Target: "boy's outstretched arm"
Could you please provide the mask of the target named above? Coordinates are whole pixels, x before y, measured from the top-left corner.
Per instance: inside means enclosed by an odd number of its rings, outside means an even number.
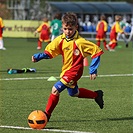
[[[32,62],[37,62],[43,59],[50,59],[50,56],[48,54],[44,53],[36,53],[38,54],[34,54],[32,57]]]
[[[100,61],[100,56],[95,57],[97,58],[93,58],[89,67],[90,73],[90,79],[92,80],[96,79],[97,73],[97,68],[99,67]]]

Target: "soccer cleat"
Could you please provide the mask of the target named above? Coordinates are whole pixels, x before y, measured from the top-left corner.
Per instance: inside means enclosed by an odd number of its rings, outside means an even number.
[[[95,102],[98,104],[101,109],[103,109],[104,104],[103,97],[103,91],[101,90],[96,90],[98,91],[94,91],[99,95],[95,98]]]
[[[128,48],[128,42],[126,45],[126,48]]]
[[[4,47],[2,48],[0,48],[0,50],[6,50],[6,48]]]

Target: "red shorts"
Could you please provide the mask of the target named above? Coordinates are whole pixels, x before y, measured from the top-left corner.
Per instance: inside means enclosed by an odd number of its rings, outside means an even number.
[[[106,36],[106,34],[104,33],[100,33],[102,34],[97,34],[96,37],[97,42],[98,40],[101,41],[105,40]]]
[[[42,41],[47,42],[51,41],[50,40],[50,35],[48,34],[40,34],[39,40],[42,42]]]
[[[78,69],[80,70],[73,72],[75,71],[71,72],[71,69],[69,72],[69,70],[65,72],[60,81],[65,85],[68,87],[73,88],[77,85],[77,82],[81,77],[83,73],[83,68],[82,67]]]

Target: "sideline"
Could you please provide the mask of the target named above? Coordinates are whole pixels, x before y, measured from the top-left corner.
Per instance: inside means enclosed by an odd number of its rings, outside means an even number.
[[[0,78],[1,81],[8,80],[6,81],[11,80],[38,80],[43,79],[47,79],[50,77],[29,77],[25,78]],[[133,76],[133,74],[111,74],[109,75],[99,75],[96,77],[122,77],[129,76],[127,77],[132,76]],[[87,78],[90,76],[88,75],[87,76],[83,76],[80,78]],[[54,77],[58,79],[61,77]]]

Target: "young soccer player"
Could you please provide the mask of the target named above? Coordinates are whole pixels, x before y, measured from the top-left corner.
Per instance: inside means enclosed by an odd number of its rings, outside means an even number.
[[[55,38],[61,34],[62,23],[61,20],[61,14],[60,13],[56,13],[53,20],[52,20],[50,24],[51,30],[51,41],[55,39]]]
[[[115,21],[111,28],[110,36],[110,40],[109,44],[106,45],[106,46],[109,51],[115,51],[115,47],[117,46],[117,37],[118,33],[123,34],[125,34],[123,30],[123,28],[122,30],[120,26],[121,16],[117,15],[115,17]]]
[[[100,18],[100,20],[97,25],[96,30],[97,34],[96,35],[97,44],[100,48],[100,42],[103,41],[104,46],[105,50],[107,50],[106,45],[107,44],[106,41],[106,34],[108,26],[106,21],[104,20],[106,19],[105,15],[101,15]]]
[[[128,48],[128,41],[125,35],[125,34],[118,33],[117,38],[117,40],[118,42],[121,37],[125,43],[126,48]],[[126,25],[126,21],[125,23],[122,19],[122,16],[120,16],[121,19],[120,24],[121,30],[122,28],[124,32],[125,31]]]
[[[48,20],[49,19],[45,18],[44,17],[43,22],[37,29],[34,33],[35,37],[37,33],[41,33],[40,34],[38,41],[38,45],[37,49],[39,50],[42,49],[42,43],[43,41],[47,43],[51,42],[50,41],[50,33],[51,35],[50,30],[50,26],[48,22]]]
[[[0,16],[0,50],[6,50],[6,48],[4,46],[2,34],[3,34],[4,24],[2,18]]]
[[[133,37],[133,18],[130,20],[132,20],[131,23],[131,30],[128,40],[128,42],[133,41],[132,39]]]
[[[78,81],[81,77],[83,73],[83,67],[84,69],[83,63],[83,59],[88,56],[90,55],[92,59],[89,69],[90,69],[90,80],[92,80],[96,79],[97,73],[97,69],[99,65],[100,61],[100,57],[103,53],[102,49],[95,44],[83,38],[78,34],[77,28],[77,18],[76,14],[67,12],[63,15],[62,20],[63,34],[54,39],[52,42],[47,45],[44,51],[44,53],[39,53],[35,54],[31,57],[33,62],[37,62],[43,59],[50,59],[54,58],[59,55],[61,55],[63,59],[63,62],[62,71],[60,75],[61,79],[57,82],[56,82],[52,88],[52,91],[48,99],[47,106],[46,104],[45,112],[48,118],[49,119],[54,109],[58,103],[60,95],[61,92],[65,89],[67,89],[69,95],[73,97],[84,98],[90,99],[94,99],[101,109],[103,109],[104,104],[103,97],[103,91],[101,90],[93,91],[86,88],[80,88],[77,83]]]

